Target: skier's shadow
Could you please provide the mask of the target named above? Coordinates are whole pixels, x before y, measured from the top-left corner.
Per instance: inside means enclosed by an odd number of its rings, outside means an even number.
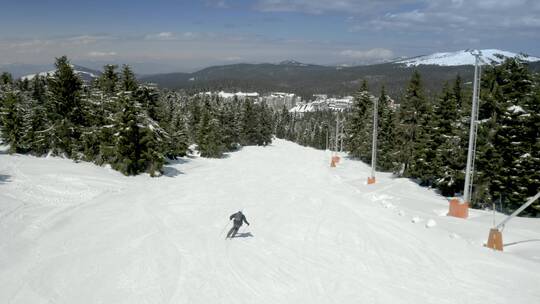
[[[254,237],[254,235],[250,232],[247,232],[243,233],[238,233],[233,237],[236,238],[241,238]]]
[[[11,181],[11,179],[9,175],[0,174],[0,184],[6,183]]]

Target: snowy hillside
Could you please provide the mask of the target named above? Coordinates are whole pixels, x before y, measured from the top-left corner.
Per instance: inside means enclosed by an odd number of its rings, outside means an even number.
[[[408,59],[397,61],[394,63],[403,64],[407,66],[432,65],[447,66],[474,65],[475,61],[475,57],[467,50],[460,50],[462,51],[450,52],[444,52],[431,54],[431,55],[416,57]],[[520,55],[511,52],[494,49],[481,50],[482,54],[481,58],[485,63],[498,62],[502,61],[495,55],[499,54],[505,57],[512,58]],[[540,61],[538,57],[530,56],[522,59],[531,62]]]
[[[185,158],[165,167],[166,175],[157,179],[148,176],[126,177],[110,169],[58,158],[40,158],[0,153],[0,299],[4,303],[384,303],[540,303],[540,219],[517,218],[508,224],[504,232],[505,252],[496,252],[482,247],[493,221],[491,212],[473,210],[469,220],[446,217],[447,199],[406,179],[396,179],[387,174],[380,175],[376,185],[366,185],[369,168],[362,163],[346,159],[335,168],[329,168],[329,153],[299,146],[289,142],[277,140],[269,147],[247,147],[222,159]],[[223,240],[229,226],[228,215],[242,208],[251,225],[242,227],[238,238]],[[498,213],[496,220],[504,218]]]

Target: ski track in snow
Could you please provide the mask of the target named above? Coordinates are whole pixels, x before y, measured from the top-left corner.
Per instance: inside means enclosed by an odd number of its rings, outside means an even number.
[[[272,146],[264,147],[247,147],[220,160],[195,158],[167,166],[168,172],[180,172],[172,177],[151,178],[147,176],[125,177],[117,172],[90,164],[55,158],[42,159],[26,156],[0,154],[0,173],[10,177],[0,185],[0,298],[3,303],[489,303],[540,303],[540,260],[538,256],[540,223],[539,219],[514,219],[504,232],[505,243],[515,242],[502,253],[481,247],[492,221],[490,212],[471,210],[471,219],[463,220],[442,216],[449,205],[446,199],[405,179],[397,179],[387,174],[379,174],[375,185],[365,184],[370,171],[365,164],[344,157],[337,168],[329,168],[329,152],[317,151],[277,139]],[[242,226],[236,238],[223,240],[230,226],[228,215],[243,209],[252,226]],[[412,218],[421,219],[419,223],[410,222]]]

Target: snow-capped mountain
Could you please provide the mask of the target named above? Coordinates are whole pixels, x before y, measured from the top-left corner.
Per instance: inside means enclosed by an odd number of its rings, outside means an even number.
[[[308,64],[293,60],[286,60],[279,62],[278,65],[291,66],[298,66],[303,67],[311,65],[309,64]]]
[[[443,52],[435,53],[430,55],[415,57],[403,60],[395,61],[398,64],[403,64],[409,67],[413,66],[426,65],[452,66],[469,65],[474,65],[475,61],[475,57],[472,55],[470,50],[461,50],[454,52]],[[526,61],[531,62],[540,61],[539,57],[530,56],[526,57],[520,54],[496,49],[486,49],[481,51],[481,59],[486,63],[493,63],[491,62],[499,63],[503,60],[496,55],[501,55],[508,58],[519,57]]]
[[[71,65],[74,70],[74,71],[83,81],[88,82],[89,82],[98,77],[101,73],[101,72],[93,70],[80,66],[75,65]],[[27,75],[20,78],[23,80],[31,80],[38,75],[42,77],[52,76],[56,71],[56,69],[54,70]]]

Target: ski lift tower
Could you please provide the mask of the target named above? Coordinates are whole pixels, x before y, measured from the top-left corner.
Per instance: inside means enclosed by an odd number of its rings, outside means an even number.
[[[448,216],[452,216],[462,218],[467,218],[469,206],[471,202],[471,195],[473,183],[474,165],[477,135],[478,123],[479,93],[479,87],[481,76],[481,51],[477,50],[473,50],[470,52],[475,58],[475,65],[473,87],[472,110],[471,109],[470,128],[468,149],[465,179],[463,201],[461,201],[457,198],[453,198],[450,202]]]
[[[339,117],[339,111],[336,116],[336,131],[334,147],[335,148],[334,153],[332,153],[331,161],[330,166],[332,167],[336,167],[340,160],[340,158],[338,154],[339,148],[338,149],[339,138],[339,134],[341,120],[340,122]]]
[[[374,98],[373,117],[372,148],[371,169],[371,175],[368,179],[367,183],[370,184],[374,184],[376,181],[375,173],[376,171],[377,146],[378,126],[378,99]]]

